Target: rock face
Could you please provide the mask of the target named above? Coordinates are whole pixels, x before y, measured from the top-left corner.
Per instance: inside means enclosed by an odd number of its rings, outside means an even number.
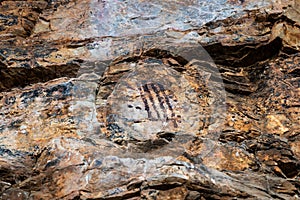
[[[74,1],[0,1],[0,199],[185,199],[300,199],[300,114],[300,67],[300,2],[267,0],[244,1],[223,0],[207,1],[139,1],[98,1],[94,0]]]

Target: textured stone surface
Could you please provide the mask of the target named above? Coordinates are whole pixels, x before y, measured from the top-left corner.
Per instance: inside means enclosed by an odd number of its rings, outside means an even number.
[[[299,45],[300,2],[267,0],[243,1],[226,0],[204,1],[96,1],[92,0],[76,1],[0,1],[0,199],[202,199],[299,199],[300,155],[300,126],[299,109],[300,87],[299,66],[300,62]]]

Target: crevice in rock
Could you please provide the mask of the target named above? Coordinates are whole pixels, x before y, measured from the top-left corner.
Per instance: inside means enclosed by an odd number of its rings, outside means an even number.
[[[69,89],[74,87],[72,83],[65,85],[51,85],[52,81],[39,88],[34,85],[23,90],[15,90],[10,94],[0,95],[4,112],[0,113],[5,125],[0,124],[0,134],[9,145],[0,148],[0,177],[0,198],[16,198],[20,193],[29,198],[63,199],[136,199],[145,198],[144,192],[152,199],[159,199],[163,193],[170,195],[183,189],[183,199],[189,200],[194,199],[282,199],[299,198],[299,185],[298,116],[299,112],[298,93],[300,71],[297,60],[288,59],[293,54],[299,52],[297,41],[299,25],[283,13],[290,8],[281,9],[281,3],[274,2],[268,8],[269,1],[265,1],[252,11],[247,10],[247,1],[229,0],[226,3],[240,5],[237,11],[244,8],[245,14],[218,21],[214,20],[204,28],[198,27],[194,29],[208,44],[202,44],[216,62],[219,71],[214,67],[205,65],[203,69],[209,68],[211,74],[221,72],[227,92],[226,102],[228,106],[226,122],[226,129],[219,139],[231,154],[222,154],[217,145],[210,151],[210,145],[192,143],[190,151],[177,158],[191,164],[193,168],[182,168],[174,164],[174,169],[162,165],[166,160],[144,158],[138,162],[132,158],[131,151],[121,156],[106,157],[104,163],[102,154],[110,154],[118,145],[97,140],[90,145],[84,145],[83,140],[68,142],[62,139],[63,149],[56,143],[50,154],[32,145],[24,145],[28,154],[12,150],[17,147],[14,141],[26,142],[17,135],[10,142],[5,136],[16,133],[28,117],[33,128],[38,126],[33,122],[41,121],[39,117],[33,118],[27,111],[33,107],[27,106],[35,103],[34,111],[39,111],[37,97],[48,104],[43,115],[48,120],[38,133],[45,134],[37,142],[46,148],[49,144],[50,133],[55,132],[55,137],[76,137],[64,134],[73,129],[74,118],[61,110],[69,106],[59,107],[68,101]],[[64,0],[30,1],[0,1],[0,33],[2,47],[0,51],[0,92],[41,82],[45,82],[61,77],[78,77],[78,70],[84,73],[101,75],[107,65],[96,64],[104,54],[130,45],[129,39],[112,37],[105,41],[101,36],[87,39],[79,38],[75,30],[86,26],[83,16],[77,22],[78,10],[73,10],[72,5],[77,4],[81,5],[79,1]],[[141,55],[137,54],[113,64],[119,65],[120,69],[113,68],[107,78],[99,79],[104,101],[113,87],[124,73],[130,72],[130,68],[122,66],[126,62],[134,62],[147,57],[149,64],[156,58],[168,60],[168,65],[180,73],[186,72],[182,66],[187,62],[179,56],[175,57],[161,50],[153,49]],[[172,133],[160,133],[156,142],[140,144],[147,150],[154,147],[157,152],[166,150],[161,148],[164,144],[178,142]],[[45,28],[30,37],[36,22],[40,18],[35,13],[42,13],[41,26],[45,20]],[[136,184],[126,185],[121,180],[141,177],[141,173],[147,177]],[[65,30],[56,32],[47,28],[52,23]],[[63,23],[51,21],[61,13],[60,19],[66,19],[66,30]],[[51,155],[68,155],[65,160],[52,159]],[[202,153],[208,149],[211,153],[198,159],[198,152]],[[39,2],[44,5],[28,8],[22,5],[32,6]],[[108,25],[114,25],[115,19],[110,17]],[[83,158],[88,162],[83,165],[77,161]],[[58,128],[51,129],[51,124],[61,124]],[[11,13],[11,10],[18,10],[20,5],[21,13]],[[175,34],[172,30],[167,30],[175,35],[186,34],[179,31]],[[180,145],[192,140],[185,138],[184,142],[180,140]],[[242,170],[234,171],[233,166],[239,166]],[[122,41],[114,46],[109,46],[117,40]],[[18,109],[19,105],[25,105],[24,110]],[[240,151],[231,151],[237,145]],[[272,126],[270,130],[265,129],[268,124]],[[69,29],[68,23],[76,25]],[[193,12],[187,12],[187,16],[192,16]],[[287,33],[282,30],[286,24]],[[139,111],[141,107],[131,106]],[[71,123],[63,124],[69,118]],[[105,188],[112,188],[106,194]],[[132,18],[140,18],[133,13]],[[112,127],[116,133],[118,127]],[[219,169],[214,172],[211,167]],[[91,173],[83,172],[91,169]],[[217,163],[220,158],[225,160]],[[101,135],[101,140],[107,138]],[[207,165],[209,170],[203,170]],[[89,117],[82,114],[82,118]],[[109,1],[104,3],[109,6]],[[60,39],[63,34],[65,39]],[[94,53],[92,58],[89,53]],[[4,4],[10,5],[4,8]]]
[[[225,85],[225,89],[229,92],[234,93],[238,93],[244,95],[248,95],[256,91],[261,84],[261,75],[265,67],[265,63],[269,60],[279,56],[280,52],[282,52],[283,47],[281,38],[277,37],[272,41],[268,43],[256,46],[257,45],[246,45],[246,44],[238,46],[224,46],[220,43],[204,46],[219,68],[221,74]]]
[[[1,69],[0,74],[1,79],[0,80],[0,92],[7,91],[11,90],[12,88],[19,87],[24,87],[31,84],[42,82],[46,82],[50,80],[62,77],[66,77],[71,78],[76,77],[79,68],[80,68],[79,64],[75,63],[67,63],[67,64],[47,66],[46,67],[26,68],[11,68]]]

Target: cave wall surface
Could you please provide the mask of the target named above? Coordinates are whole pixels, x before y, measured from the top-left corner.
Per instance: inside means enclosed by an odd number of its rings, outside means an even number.
[[[0,199],[99,199],[103,200],[132,199],[177,199],[181,200],[206,199],[300,199],[300,0],[214,0],[210,1],[196,0],[173,1],[141,0],[124,1],[72,0],[11,1],[1,0],[0,5]]]

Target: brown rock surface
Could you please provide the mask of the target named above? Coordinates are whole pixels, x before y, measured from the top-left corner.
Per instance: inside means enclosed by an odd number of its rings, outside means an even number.
[[[300,2],[268,0],[242,1],[221,0],[207,1],[139,1],[98,1],[94,0],[74,1],[48,1],[0,1],[0,199],[200,199],[300,199],[300,189],[300,88]]]

